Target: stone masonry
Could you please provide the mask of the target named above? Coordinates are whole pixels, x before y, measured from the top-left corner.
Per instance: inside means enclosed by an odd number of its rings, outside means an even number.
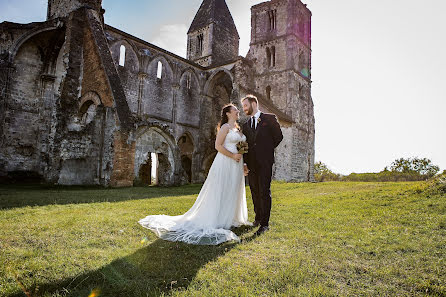
[[[300,182],[313,180],[314,148],[314,117],[311,93],[311,13],[300,0],[272,0],[251,7],[252,29],[250,49],[246,57],[239,56],[239,36],[232,17],[224,0],[204,0],[188,31],[187,60],[181,57],[105,24],[101,0],[48,0],[48,20],[39,23],[21,24],[6,22],[0,24],[0,180],[32,178],[56,184],[75,185],[131,186],[135,184],[150,184],[152,170],[157,171],[157,182],[164,186],[203,182],[215,156],[214,141],[221,107],[231,101],[240,107],[240,98],[248,94],[254,94],[259,98],[261,111],[277,114],[285,139],[276,150],[275,179]],[[152,168],[154,155],[157,161],[157,168]]]

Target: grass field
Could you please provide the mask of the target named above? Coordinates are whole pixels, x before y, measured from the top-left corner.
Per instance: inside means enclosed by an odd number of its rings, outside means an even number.
[[[175,188],[138,188],[118,189],[0,185],[0,296],[340,296],[446,296],[446,198],[441,194],[430,194],[423,190],[424,183],[362,183],[330,182],[315,184],[273,183],[273,207],[270,231],[259,237],[252,236],[256,229],[241,228],[234,231],[243,238],[241,243],[226,243],[219,246],[193,246],[159,240],[149,231],[139,226],[136,221],[149,214],[181,215],[191,206],[200,189],[199,184]],[[249,195],[248,202],[251,221],[253,217],[252,205]]]

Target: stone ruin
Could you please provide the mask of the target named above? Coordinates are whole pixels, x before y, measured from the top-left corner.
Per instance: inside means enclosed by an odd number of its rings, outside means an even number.
[[[239,56],[239,36],[231,14],[224,0],[204,0],[188,31],[187,59],[183,58],[104,23],[102,0],[48,0],[47,21],[25,24],[5,22],[0,24],[0,179],[32,177],[39,178],[47,182],[64,185],[98,185],[118,187],[137,184],[148,185],[155,183],[165,186],[203,182],[215,156],[214,141],[221,106],[231,102],[240,107],[240,98],[251,93],[259,98],[261,111],[277,114],[285,139],[276,150],[276,164],[274,168],[274,179],[297,182],[312,181],[314,169],[314,116],[311,92],[311,12],[300,0],[271,0],[252,7],[252,28],[250,49],[246,57]]]

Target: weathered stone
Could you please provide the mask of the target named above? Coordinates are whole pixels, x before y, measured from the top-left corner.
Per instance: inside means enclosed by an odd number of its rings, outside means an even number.
[[[246,58],[238,56],[239,38],[235,24],[224,0],[204,0],[188,32],[188,60],[103,23],[102,0],[48,0],[48,21],[23,25],[4,22],[0,27],[0,176],[41,176],[48,182],[71,185],[99,184],[106,186],[131,186],[135,184],[151,184],[151,153],[158,155],[158,183],[165,186],[204,181],[216,153],[214,143],[221,107],[231,101],[240,107],[240,98],[247,94],[255,94],[259,99],[262,111],[276,113],[282,126],[284,140],[276,150],[275,178],[288,181],[312,181],[314,157],[314,118],[311,94],[311,12],[298,0],[271,0],[252,7],[252,33],[250,50]]]

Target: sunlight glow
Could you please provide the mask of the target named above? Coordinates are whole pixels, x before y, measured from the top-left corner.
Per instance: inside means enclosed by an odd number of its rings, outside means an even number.
[[[99,296],[101,292],[99,288],[95,288],[95,290],[94,288],[88,297],[97,297]]]

